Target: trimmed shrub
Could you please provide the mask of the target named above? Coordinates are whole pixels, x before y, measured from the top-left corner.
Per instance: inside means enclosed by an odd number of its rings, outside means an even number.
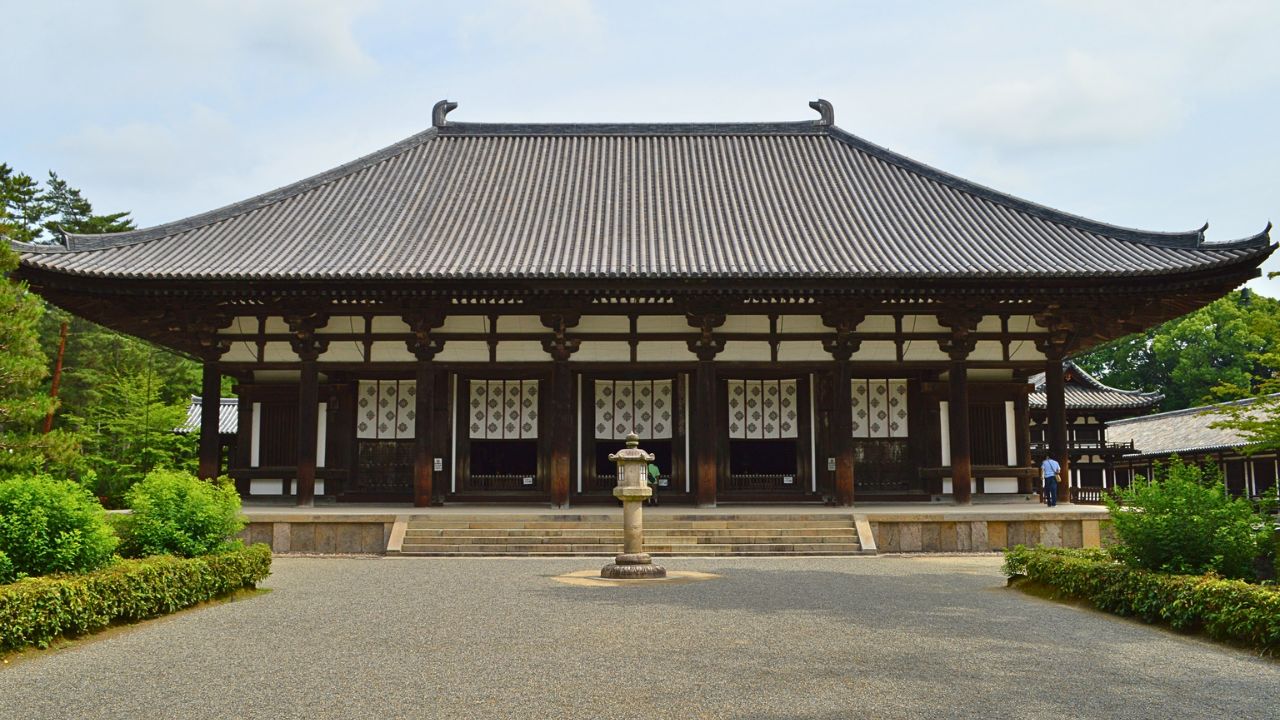
[[[1211,572],[1230,578],[1255,579],[1255,559],[1265,553],[1271,537],[1266,520],[1247,500],[1228,496],[1215,470],[1184,464],[1175,456],[1167,465],[1157,466],[1153,481],[1136,481],[1131,487],[1117,490],[1114,498],[1104,495],[1120,543],[1111,549],[1116,558],[1134,567],[1161,572],[1192,574]]]
[[[130,622],[166,614],[244,588],[250,588],[270,574],[271,553],[267,545],[259,544],[191,559],[159,556],[136,560],[122,560],[107,568],[83,575],[30,578],[0,587],[0,651],[33,646],[44,647],[60,636],[69,637],[99,630],[114,622]]]
[[[1021,576],[1055,588],[1066,596],[1087,600],[1099,609],[1122,615],[1138,617],[1149,623],[1163,622],[1179,630],[1204,632],[1212,638],[1248,644],[1266,654],[1280,652],[1280,589],[1207,575],[1172,575],[1131,568],[1110,559],[1104,551],[1082,551],[1018,546],[1006,551],[1003,571],[1010,577]]]
[[[128,557],[142,557],[159,554],[170,554],[182,557],[193,557],[230,548],[240,543],[234,537],[244,526],[239,495],[228,479],[208,483],[182,471],[155,470],[127,491],[126,498],[131,513],[116,522],[122,541],[121,553]]]
[[[94,570],[111,562],[118,540],[107,523],[104,509],[88,491],[73,482],[55,480],[47,476],[37,475],[26,477],[17,477],[0,482],[0,552],[7,556],[8,563],[0,561],[0,583],[18,578],[55,573],[74,573]]]

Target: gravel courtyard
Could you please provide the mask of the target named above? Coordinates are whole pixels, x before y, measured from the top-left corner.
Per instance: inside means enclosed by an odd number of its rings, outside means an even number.
[[[267,594],[155,621],[0,669],[0,716],[7,718],[808,718],[897,717],[1072,718],[1280,718],[1280,664],[1109,616],[1042,601],[1005,588],[995,556],[669,560],[668,568],[720,573],[721,579],[643,588],[576,587],[555,582],[551,576],[601,565],[597,560],[277,558]]]

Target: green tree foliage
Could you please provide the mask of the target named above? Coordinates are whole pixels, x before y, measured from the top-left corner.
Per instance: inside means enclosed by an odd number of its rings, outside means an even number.
[[[8,582],[16,578],[64,572],[86,572],[104,566],[112,560],[118,540],[107,523],[104,510],[86,490],[69,481],[55,480],[47,476],[35,475],[12,478],[0,483],[0,552],[7,556],[10,577],[0,577],[0,582]]]
[[[127,492],[127,504],[132,511],[116,525],[122,537],[122,555],[133,557],[166,554],[190,557],[221,551],[240,543],[233,538],[244,526],[239,495],[233,485],[225,479],[215,484],[203,481],[188,473],[157,469]]]
[[[1275,373],[1265,360],[1267,354],[1280,352],[1280,301],[1250,293],[1237,291],[1197,311],[1165,323],[1146,332],[1117,339],[1075,359],[1081,367],[1114,387],[1160,392],[1165,395],[1161,410],[1175,410],[1220,400],[1247,397],[1256,393]]]
[[[1130,566],[1160,572],[1183,574],[1216,573],[1227,578],[1254,579],[1254,561],[1267,553],[1273,532],[1268,518],[1258,512],[1246,499],[1228,497],[1216,467],[1205,468],[1184,464],[1176,456],[1166,465],[1158,465],[1151,481],[1139,476],[1130,487],[1117,489],[1115,497],[1103,495],[1120,543],[1111,549],[1112,555]]]
[[[6,397],[22,397],[27,410],[21,423],[4,422],[3,442],[37,447],[39,454],[16,448],[0,454],[0,469],[26,470],[41,467],[62,477],[77,477],[111,503],[120,504],[127,488],[154,467],[183,467],[193,462],[192,439],[171,432],[182,421],[190,394],[199,388],[199,368],[194,362],[135,338],[117,333],[43,303],[20,286],[10,284],[24,303],[0,297],[0,343],[9,324],[26,333],[27,344],[9,354],[0,346],[0,414]],[[111,233],[134,228],[128,213],[98,214],[83,193],[52,171],[43,187],[29,177],[0,164],[0,234],[26,242],[59,242],[63,233]],[[50,361],[58,352],[60,329],[64,321],[69,326],[53,434],[39,435],[36,428],[50,407],[48,389]],[[6,273],[16,267],[16,256],[5,246],[3,250]],[[26,373],[4,373],[10,356]],[[14,391],[6,393],[5,377],[15,378]],[[38,330],[38,342],[30,339],[33,328]]]

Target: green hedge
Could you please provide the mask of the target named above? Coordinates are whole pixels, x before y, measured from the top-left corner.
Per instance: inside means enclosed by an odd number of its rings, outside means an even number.
[[[114,622],[139,620],[169,613],[244,588],[249,588],[267,577],[270,571],[271,555],[268,545],[258,544],[221,553],[188,559],[165,556],[157,556],[138,560],[122,560],[106,568],[86,574],[28,578],[0,587],[0,652],[32,646],[47,647],[51,641],[61,636],[69,637],[99,630]]]
[[[1246,644],[1266,654],[1273,654],[1280,650],[1280,588],[1222,579],[1213,575],[1172,575],[1130,568],[1112,560],[1104,550],[1081,551],[1056,548],[1029,548],[1018,546],[1006,551],[1004,572],[1011,577],[1021,576],[1056,589],[1065,595],[1090,601],[1096,608],[1118,614],[1138,617],[1149,623],[1162,622],[1182,631],[1203,631],[1212,638]]]

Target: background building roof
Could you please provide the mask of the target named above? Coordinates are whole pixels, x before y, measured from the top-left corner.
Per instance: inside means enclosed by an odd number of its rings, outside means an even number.
[[[1070,376],[1064,385],[1065,406],[1070,410],[1142,410],[1154,407],[1163,399],[1163,394],[1133,390],[1122,390],[1105,385],[1073,362],[1067,361],[1064,365],[1064,373]],[[1045,373],[1038,373],[1027,380],[1035,387],[1029,397],[1029,407],[1034,410],[1047,410],[1047,396],[1045,390]]]
[[[1089,220],[994,191],[879,147],[834,127],[829,103],[817,101],[823,119],[807,122],[727,124],[534,125],[455,123],[444,120],[452,104],[437,105],[433,128],[352,163],[252,199],[166,225],[111,235],[67,237],[68,247],[21,246],[23,265],[71,274],[108,277],[208,279],[736,278],[740,277],[937,278],[1109,277],[1177,274],[1237,264],[1257,265],[1271,250],[1267,232],[1233,243],[1205,244],[1203,229],[1174,233],[1144,232]]]
[[[1234,405],[1249,405],[1255,402],[1256,397],[1237,401],[1178,410],[1116,421],[1108,424],[1108,439],[1121,442],[1133,440],[1137,454],[1125,457],[1159,456],[1180,453],[1188,454],[1240,448],[1246,445],[1239,432],[1231,429],[1209,427],[1214,421],[1222,420],[1223,416],[1208,412],[1215,408]]]
[[[219,435],[236,435],[238,428],[238,398],[220,398],[219,417]],[[181,434],[198,433],[201,426],[201,416],[203,402],[201,396],[192,395],[190,401],[185,421],[174,431]]]

